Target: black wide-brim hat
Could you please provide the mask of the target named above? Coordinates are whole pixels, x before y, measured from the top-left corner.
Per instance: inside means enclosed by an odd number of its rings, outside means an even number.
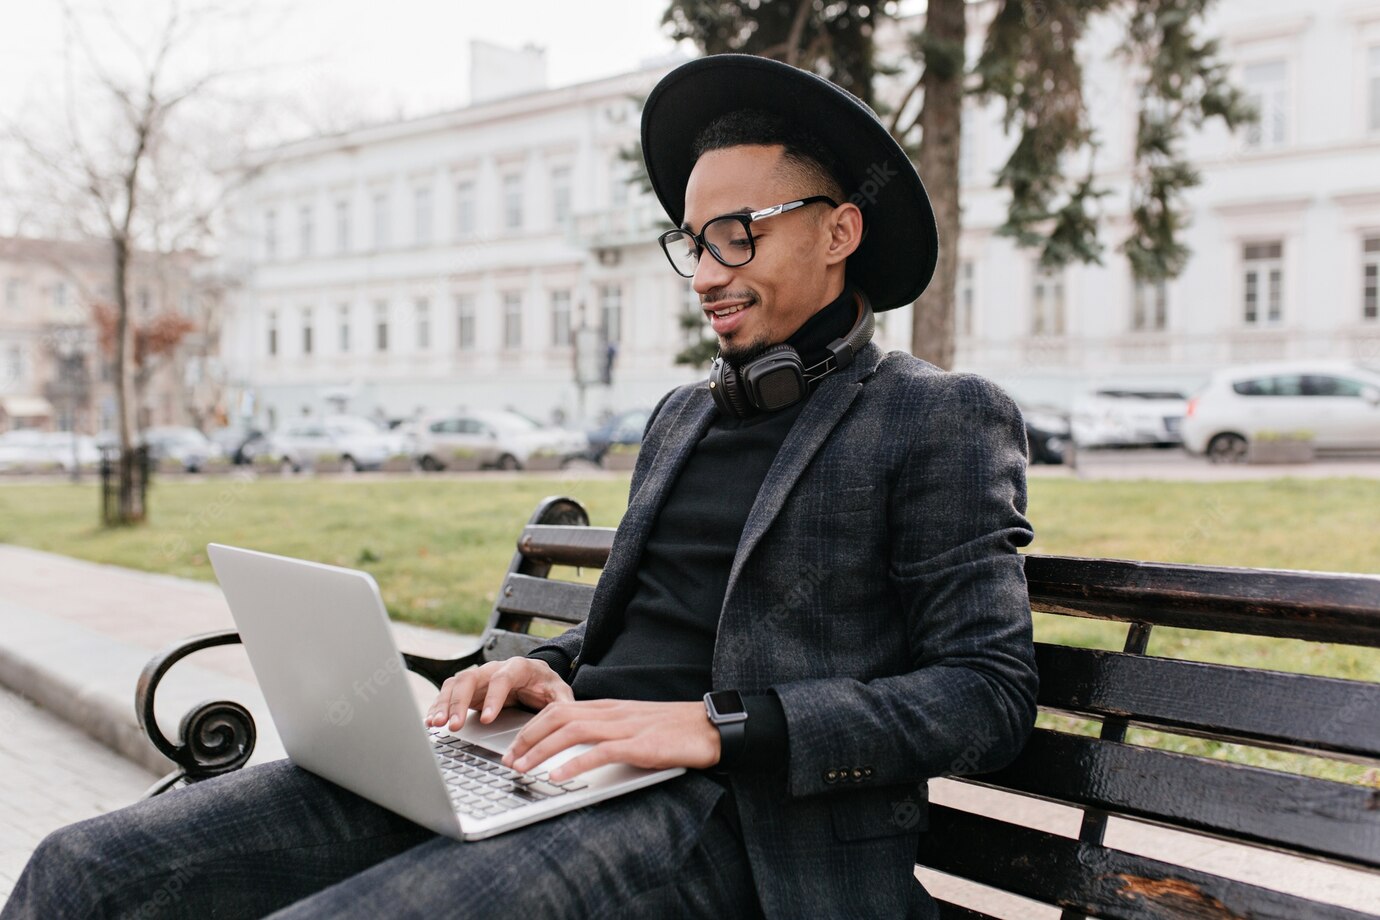
[[[789,119],[816,135],[835,154],[846,194],[862,211],[865,234],[857,249],[847,260],[847,277],[866,291],[876,312],[907,305],[919,297],[930,281],[937,261],[938,239],[934,214],[922,181],[906,154],[866,104],[845,90],[812,73],[778,61],[750,55],[722,54],[695,59],[669,72],[654,87],[643,108],[641,126],[642,149],[652,188],[675,226],[684,220],[685,190],[695,162],[694,142],[702,130],[719,116],[742,109],[760,109]]]

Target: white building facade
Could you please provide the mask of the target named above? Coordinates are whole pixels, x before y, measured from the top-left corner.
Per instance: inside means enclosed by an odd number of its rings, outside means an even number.
[[[638,139],[638,104],[667,68],[659,67],[570,87],[492,98],[459,111],[302,142],[276,150],[235,206],[227,261],[241,283],[225,333],[226,363],[262,422],[331,409],[395,416],[483,407],[511,407],[539,418],[591,419],[602,412],[651,405],[667,390],[702,371],[674,364],[674,355],[703,331],[682,328],[681,315],[697,303],[687,281],[672,273],[654,239],[668,225],[654,198],[627,182],[629,166],[620,155]],[[1085,73],[1091,115],[1102,142],[1096,158],[1101,183],[1113,191],[1102,203],[1103,264],[1042,273],[1033,253],[994,233],[1005,217],[1005,196],[990,185],[1015,139],[1002,133],[999,109],[972,104],[965,113],[956,368],[990,375],[1023,401],[1066,405],[1079,393],[1101,385],[1195,388],[1217,366],[1256,360],[1316,357],[1380,360],[1380,0],[1222,0],[1211,21],[1235,77],[1262,110],[1261,124],[1233,137],[1216,125],[1188,137],[1188,154],[1204,181],[1188,195],[1190,261],[1184,275],[1159,288],[1138,288],[1118,248],[1127,233],[1137,87],[1133,73],[1112,52],[1119,38],[1109,25],[1088,35]],[[602,329],[616,349],[610,386],[575,387],[571,331],[582,324]],[[910,310],[880,315],[877,340],[884,350],[909,347]],[[970,57],[977,55],[989,3],[972,5]]]

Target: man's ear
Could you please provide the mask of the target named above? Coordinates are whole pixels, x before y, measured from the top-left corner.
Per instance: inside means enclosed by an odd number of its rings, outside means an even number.
[[[826,226],[830,234],[826,256],[826,264],[832,265],[842,261],[852,254],[860,244],[863,234],[862,215],[857,205],[850,202],[846,202],[834,210],[827,220]]]

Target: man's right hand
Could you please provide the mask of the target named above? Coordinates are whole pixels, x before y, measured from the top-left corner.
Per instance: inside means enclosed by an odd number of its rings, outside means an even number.
[[[515,657],[467,669],[447,678],[424,720],[427,726],[445,726],[451,731],[457,731],[462,727],[471,708],[481,709],[480,722],[490,723],[503,708],[518,702],[534,709],[540,709],[553,702],[574,700],[572,689],[543,660],[533,658]]]

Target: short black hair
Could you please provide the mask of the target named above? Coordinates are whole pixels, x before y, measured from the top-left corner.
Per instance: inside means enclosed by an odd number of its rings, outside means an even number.
[[[744,145],[780,145],[784,147],[783,160],[807,186],[820,186],[804,194],[826,194],[840,204],[846,200],[848,183],[841,174],[837,158],[832,151],[818,136],[778,114],[756,109],[740,109],[721,115],[709,123],[696,137],[693,150],[696,160],[709,151]]]

